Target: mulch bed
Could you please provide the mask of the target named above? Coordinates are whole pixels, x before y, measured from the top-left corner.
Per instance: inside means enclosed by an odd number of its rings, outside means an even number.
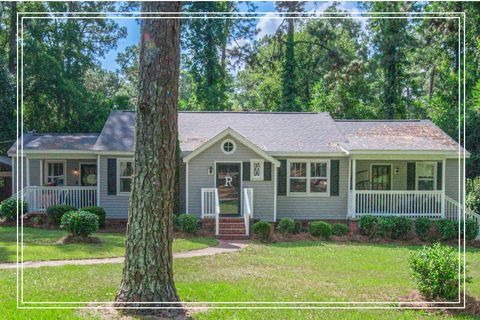
[[[399,304],[399,307],[412,307],[418,308],[426,312],[437,314],[439,313],[447,315],[460,315],[480,317],[480,301],[473,297],[467,294],[465,297],[465,308],[463,308],[463,301],[459,304],[450,304],[442,305],[441,303],[446,301],[441,299],[437,299],[436,298],[437,302],[431,302],[424,297],[417,291],[413,291],[412,293],[406,296],[400,297],[399,301],[406,301]],[[443,306],[447,307],[447,308],[435,309],[430,309],[433,307],[440,307],[438,306],[444,307]],[[425,302],[425,304],[420,304],[412,303],[412,301],[419,302]],[[448,309],[449,307],[453,307],[456,309]],[[463,297],[463,293],[461,296]]]
[[[70,235],[69,235],[62,238],[57,242],[60,244],[66,244],[79,243],[98,244],[102,243],[101,239],[97,237],[91,237],[89,236],[85,237]]]

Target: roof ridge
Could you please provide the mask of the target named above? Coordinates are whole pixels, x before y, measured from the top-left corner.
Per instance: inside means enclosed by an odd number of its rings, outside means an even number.
[[[210,114],[214,113],[223,114],[330,114],[327,112],[320,112],[308,111],[302,112],[294,111],[288,112],[290,111],[231,111],[227,110],[223,111],[193,110],[181,110],[183,111],[178,111],[178,113],[189,113]],[[137,111],[131,110],[114,110],[116,111],[112,111],[112,113],[116,112],[123,113],[134,113]]]
[[[420,122],[428,120],[429,119],[334,119],[335,122]]]

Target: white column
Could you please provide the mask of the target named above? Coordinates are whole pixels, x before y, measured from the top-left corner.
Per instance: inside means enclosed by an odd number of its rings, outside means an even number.
[[[185,183],[186,189],[185,200],[186,202],[185,213],[189,213],[189,162],[187,161],[185,165],[186,165],[186,172]],[[203,195],[202,198],[203,200]],[[202,209],[203,211],[203,208]]]
[[[348,217],[351,217],[352,215],[352,199],[351,180],[351,176],[352,170],[351,165],[352,165],[351,161],[352,161],[349,157],[348,160],[348,166],[349,164],[348,171],[348,181],[347,198],[348,204],[347,209],[348,213]]]
[[[274,167],[274,172],[273,176],[274,190],[274,222],[276,222],[277,212],[277,171],[278,169],[275,165]]]
[[[97,206],[99,206],[101,205],[100,196],[100,164],[101,160],[100,159],[100,155],[98,155],[97,158]]]
[[[445,197],[446,173],[446,159],[443,159],[442,162],[442,191],[441,204],[441,208],[442,218],[445,218],[445,213],[446,215],[445,208],[445,201],[446,201]]]
[[[40,160],[40,177],[39,186],[42,186],[44,184],[43,179],[44,164],[43,160],[44,159]]]
[[[353,198],[352,199],[352,217],[355,218],[356,214],[356,159],[353,159],[352,170],[352,194]]]
[[[25,156],[26,160],[26,173],[27,177],[26,182],[28,188],[30,185],[30,159],[26,157]]]

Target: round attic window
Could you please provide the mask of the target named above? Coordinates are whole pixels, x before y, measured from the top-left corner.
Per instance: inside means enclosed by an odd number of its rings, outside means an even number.
[[[235,144],[232,140],[228,139],[226,140],[224,140],[221,146],[222,150],[225,154],[232,154],[234,153],[236,149],[236,145]]]

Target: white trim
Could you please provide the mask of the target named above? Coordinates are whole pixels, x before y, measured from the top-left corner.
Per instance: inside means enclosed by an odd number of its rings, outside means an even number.
[[[183,158],[183,161],[186,162],[197,156],[197,155],[201,153],[217,142],[225,138],[230,135],[230,136],[239,141],[246,146],[267,160],[273,163],[276,167],[280,167],[280,162],[267,153],[244,137],[231,128],[229,127],[218,134],[206,142]]]
[[[374,190],[373,187],[373,167],[374,165],[379,166],[390,166],[390,189],[388,190],[393,190],[393,164],[391,163],[370,163],[370,173],[369,171],[370,177],[369,176],[370,185],[370,189],[373,191],[386,191],[384,190]]]
[[[40,178],[39,182],[40,186],[43,186],[44,180],[43,181],[44,171],[44,160],[42,159],[38,160],[40,161]]]
[[[225,154],[227,155],[231,155],[235,153],[237,147],[235,141],[231,139],[226,139],[224,140],[223,140],[220,146],[221,151]],[[232,149],[231,151],[226,151],[224,148],[225,144],[228,144],[226,143],[231,143],[233,148]]]
[[[185,201],[186,199],[185,213],[189,213],[189,162],[186,162],[186,190]]]
[[[330,182],[331,184],[330,175],[330,163],[331,159],[287,159],[287,196],[300,197],[330,197]],[[290,192],[290,163],[306,163],[306,192]],[[327,192],[310,192],[310,180],[312,179],[311,174],[311,163],[326,163]]]
[[[262,159],[251,159],[250,162],[250,180],[253,181],[263,181],[264,179],[264,160]],[[255,176],[254,173],[254,167],[255,163],[259,163],[260,167],[260,174],[259,176]]]
[[[458,158],[460,156],[464,157],[456,150],[454,151],[444,150],[349,150],[349,155],[429,155],[446,156],[450,156]],[[466,155],[469,157],[469,154]]]
[[[356,159],[352,159],[352,218],[355,218],[356,214],[356,178],[357,174],[356,167]]]
[[[422,191],[436,191],[437,189],[437,164],[439,163],[432,161],[418,161],[416,162],[415,163],[415,190]],[[433,164],[434,166],[434,174],[433,189],[431,190],[419,190],[418,187],[418,165],[421,164]]]
[[[120,191],[120,163],[123,162],[131,162],[132,164],[132,171],[134,170],[133,165],[133,158],[117,158],[116,178],[117,192],[117,196],[129,196],[131,195],[131,191],[129,192],[124,192]],[[128,177],[124,177],[122,178],[126,178]]]
[[[97,179],[95,187],[96,186],[99,184],[99,178],[98,163],[92,162],[79,162],[78,165],[78,186],[82,186],[81,183],[81,171],[82,173],[81,166],[84,165],[96,165],[97,170],[96,177],[97,175],[96,179]]]
[[[48,183],[49,173],[48,168],[48,164],[53,163],[63,163],[64,167],[63,166],[64,184],[63,186],[68,186],[67,175],[68,177],[67,165],[67,161],[65,160],[56,160],[48,159],[47,161],[46,159],[44,163],[45,167],[45,171],[46,173],[43,178],[44,178],[43,184],[44,183],[46,186]]]
[[[272,156],[279,157],[329,157],[327,158],[334,157],[347,157],[349,153],[343,152],[306,152],[308,151],[302,152],[292,152],[272,151],[267,152]]]
[[[101,193],[100,184],[100,174],[101,158],[99,154],[97,157],[97,206],[101,207],[101,200],[100,191]]]
[[[442,204],[441,202],[442,207],[441,210],[442,214],[442,218],[446,218],[445,217],[446,210],[445,212],[446,193],[445,189],[446,183],[446,159],[443,159],[442,162]]]

